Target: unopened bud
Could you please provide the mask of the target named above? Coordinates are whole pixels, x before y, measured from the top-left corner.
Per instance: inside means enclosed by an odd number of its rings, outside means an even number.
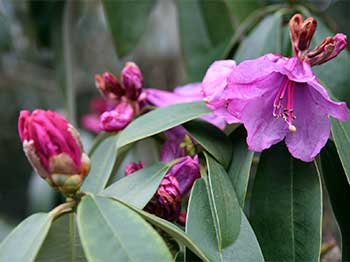
[[[100,117],[100,128],[105,131],[110,132],[114,132],[119,131],[125,128],[132,120],[134,115],[134,111],[132,106],[127,102],[120,102],[113,110],[104,112]]]
[[[144,162],[142,161],[137,162],[139,163],[133,162],[129,163],[125,168],[125,176],[127,176],[143,168],[144,168]]]
[[[79,188],[82,182],[89,171],[90,167],[90,161],[87,155],[84,153],[79,134],[76,129],[72,126],[63,118],[56,113],[51,111],[35,110],[31,113],[28,111],[21,111],[18,124],[18,129],[21,141],[22,141],[25,154],[36,172],[43,178],[53,187],[59,190],[67,196],[73,195]]]
[[[100,92],[105,98],[110,99],[119,99],[125,94],[125,90],[124,89],[120,84],[117,78],[112,74],[107,72],[102,75],[102,76],[97,74],[95,77],[95,82],[96,86]]]
[[[314,49],[306,53],[305,60],[308,63],[312,66],[322,64],[332,59],[338,55],[346,46],[346,36],[343,34],[339,33],[332,37],[326,37],[321,44]]]
[[[129,99],[133,100],[137,100],[139,97],[142,91],[143,87],[143,77],[141,72],[139,68],[135,63],[129,62],[125,65],[125,66],[122,71],[122,77],[121,75],[123,87],[125,88],[126,95]]]
[[[317,25],[317,21],[312,17],[310,17],[304,21],[301,28],[299,33],[298,46],[299,51],[304,51],[308,49],[310,45],[312,38],[315,32]]]

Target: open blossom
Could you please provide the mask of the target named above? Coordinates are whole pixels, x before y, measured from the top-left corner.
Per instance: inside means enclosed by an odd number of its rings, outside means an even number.
[[[204,97],[202,92],[201,83],[192,83],[186,85],[175,88],[173,92],[157,89],[150,89],[150,88],[145,91],[147,96],[147,101],[151,104],[155,106],[160,107],[168,106],[173,104],[191,102],[202,101]],[[225,129],[225,123],[224,118],[218,117],[214,114],[209,114],[202,117],[202,119],[216,126],[221,129]]]
[[[31,113],[23,109],[20,113],[18,124],[19,135],[22,142],[24,151],[28,159],[36,172],[52,186],[58,189],[66,195],[74,194],[80,187],[83,180],[89,171],[90,163],[88,156],[84,153],[79,134],[75,128],[69,124],[66,120],[56,113],[51,111],[35,110]]]
[[[132,120],[134,116],[134,110],[132,106],[127,102],[122,102],[120,103],[112,110],[104,112],[100,117],[100,128],[105,131],[112,132],[118,131],[124,129]]]
[[[311,39],[316,28],[316,20],[310,18],[304,21],[301,15],[295,15],[290,21],[290,26],[294,57],[289,58],[274,54],[268,54],[254,60],[247,60],[235,67],[234,61],[217,61],[209,68],[203,81],[202,86],[209,107],[214,110],[217,115],[223,116],[228,123],[240,122],[244,124],[248,134],[247,140],[250,150],[259,152],[285,139],[285,143],[293,156],[304,161],[312,161],[328,140],[330,133],[330,126],[329,115],[345,122],[350,117],[345,102],[333,102],[312,71],[311,66],[322,64],[335,57],[343,50],[346,44],[346,35],[340,34],[327,38],[313,50],[309,50]]]

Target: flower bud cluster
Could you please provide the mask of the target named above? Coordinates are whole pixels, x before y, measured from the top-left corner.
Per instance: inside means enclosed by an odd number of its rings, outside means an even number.
[[[142,96],[143,86],[143,76],[138,66],[134,63],[128,62],[122,70],[121,81],[114,75],[108,72],[101,75],[96,75],[95,80],[96,86],[104,98],[108,101],[112,101],[117,105],[111,110],[105,111],[100,117],[100,129],[104,131],[111,132],[119,131],[125,128],[132,120],[135,116],[139,114],[140,108],[144,96]]]

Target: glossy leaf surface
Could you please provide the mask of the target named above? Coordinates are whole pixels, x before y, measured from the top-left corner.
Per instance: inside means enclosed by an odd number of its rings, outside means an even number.
[[[320,179],[315,168],[314,163],[306,163],[296,159],[292,158],[283,143],[281,143],[267,150],[262,153],[253,187],[252,194],[250,214],[251,222],[258,239],[263,252],[264,256],[267,261],[318,261],[320,256],[321,238],[322,210],[322,193]]]

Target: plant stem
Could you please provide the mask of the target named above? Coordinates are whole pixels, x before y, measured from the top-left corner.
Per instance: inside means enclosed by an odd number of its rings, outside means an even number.
[[[63,54],[64,68],[64,75],[65,81],[64,87],[65,91],[66,107],[67,118],[73,126],[76,126],[76,113],[75,96],[75,92],[73,74],[73,60],[71,46],[72,41],[71,40],[71,32],[73,21],[74,6],[74,1],[66,1],[64,9],[62,27]]]

